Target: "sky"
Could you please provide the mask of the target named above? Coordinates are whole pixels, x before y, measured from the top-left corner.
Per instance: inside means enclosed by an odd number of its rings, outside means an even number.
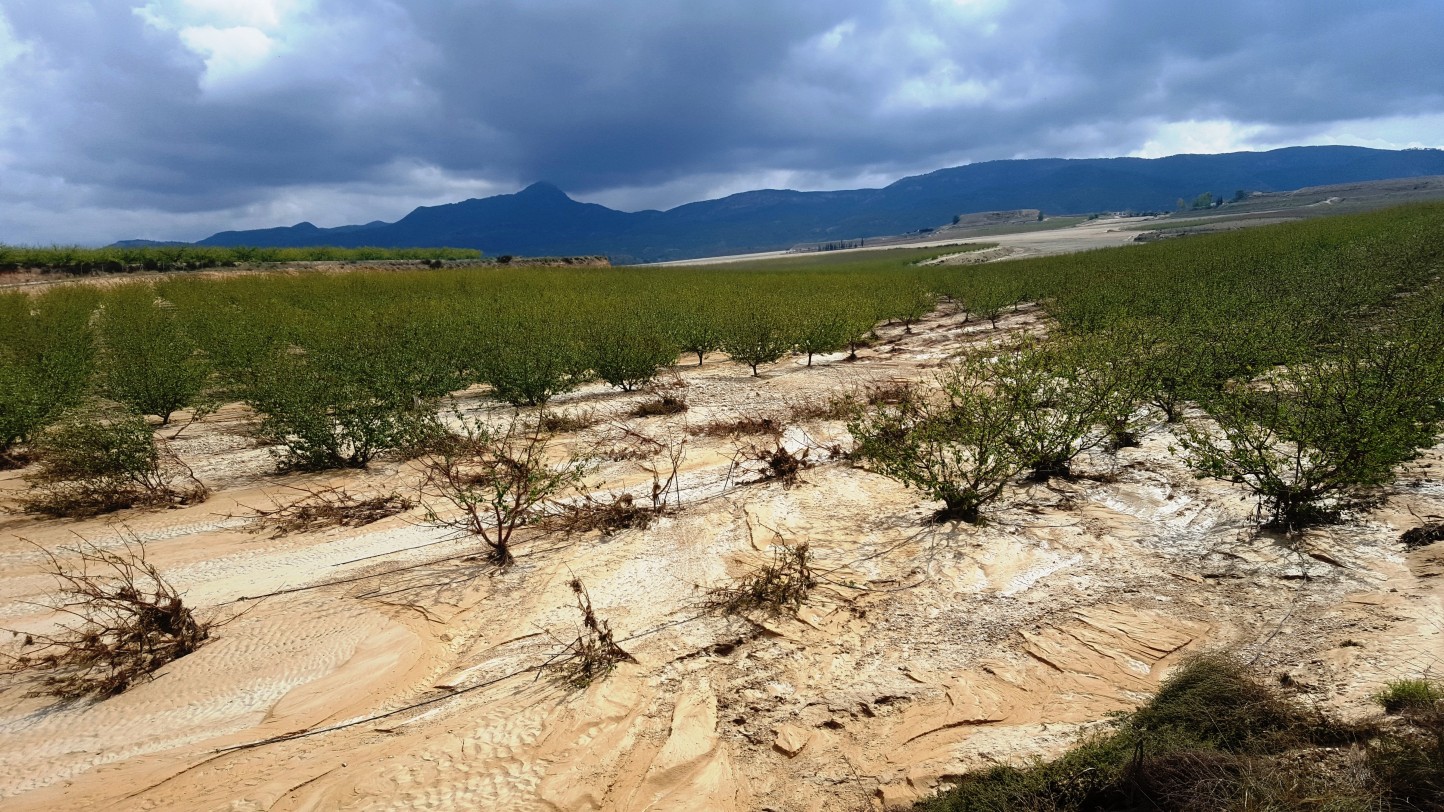
[[[1444,2],[1433,0],[865,0],[0,0],[0,244],[102,244],[125,238],[197,240],[219,230],[313,223],[322,227],[401,218],[414,207],[506,193],[545,179],[580,199],[627,210],[667,207],[756,188],[834,189],[881,186],[907,175],[983,160],[1227,152],[1309,144],[1350,144],[1383,148],[1444,147]]]

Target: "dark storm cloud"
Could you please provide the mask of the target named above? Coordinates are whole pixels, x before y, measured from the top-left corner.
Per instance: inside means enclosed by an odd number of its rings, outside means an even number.
[[[876,176],[973,160],[1023,156],[1124,154],[1142,148],[1162,124],[1215,119],[1286,138],[1306,138],[1338,121],[1444,113],[1444,52],[1432,40],[1444,27],[1444,4],[1431,0],[1367,3],[1221,0],[1213,3],[895,0],[888,2],[582,0],[313,0],[288,10],[269,55],[227,75],[207,75],[207,62],[186,39],[183,16],[236,5],[240,0],[152,0],[140,15],[141,0],[7,0],[2,15],[14,43],[0,51],[0,166],[14,218],[43,233],[47,211],[62,219],[68,205],[96,212],[147,210],[160,219],[210,211],[215,228],[229,227],[304,189],[319,204],[355,191],[425,198],[435,177],[505,188],[543,177],[584,196],[624,188],[703,189],[773,172],[822,179]]]

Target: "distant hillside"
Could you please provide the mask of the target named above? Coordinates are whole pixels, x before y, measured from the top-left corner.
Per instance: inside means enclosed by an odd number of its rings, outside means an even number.
[[[199,245],[447,247],[477,248],[489,255],[608,255],[617,263],[657,261],[787,248],[799,244],[891,235],[949,224],[956,214],[1035,208],[1051,214],[1131,210],[1171,210],[1179,198],[1191,200],[1205,191],[1228,199],[1237,191],[1286,191],[1303,187],[1444,174],[1444,150],[1387,151],[1353,147],[1289,147],[1267,152],[1141,158],[1004,160],[972,164],[905,178],[881,189],[810,192],[759,190],[681,206],[667,211],[624,212],[573,200],[552,184],[536,183],[517,193],[417,209],[399,221],[323,229],[308,223],[262,230],[221,232],[201,241]]]

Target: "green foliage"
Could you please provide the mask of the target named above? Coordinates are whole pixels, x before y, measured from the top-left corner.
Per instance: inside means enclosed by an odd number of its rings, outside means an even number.
[[[649,322],[642,313],[631,312],[593,326],[588,332],[586,345],[592,371],[605,382],[628,392],[638,389],[654,379],[660,367],[672,365],[677,360],[678,349],[667,336]]]
[[[25,510],[54,516],[75,517],[91,516],[134,506],[197,502],[206,492],[174,457],[157,446],[153,432],[141,415],[97,406],[72,412],[45,431],[34,442],[39,464],[26,478],[32,488],[24,503]],[[191,486],[180,489],[174,484],[183,477],[190,478]]]
[[[444,248],[312,247],[297,248],[229,247],[182,245],[88,248],[73,246],[30,247],[0,245],[0,273],[27,270],[88,275],[92,274],[179,271],[244,265],[322,261],[470,260],[481,259],[481,252],[473,249]]]
[[[1388,335],[1367,334],[1351,339],[1333,353],[1287,366],[1252,381],[1241,382],[1203,397],[1212,424],[1187,425],[1180,440],[1196,473],[1248,486],[1259,497],[1269,525],[1291,530],[1329,518],[1339,499],[1361,495],[1362,489],[1390,482],[1396,465],[1415,457],[1420,449],[1432,445],[1440,419],[1441,382],[1437,374],[1437,348],[1406,334]]]
[[[987,376],[994,396],[1010,403],[1015,419],[1006,436],[1018,457],[1031,469],[1030,478],[1043,482],[1053,476],[1069,476],[1071,462],[1081,453],[1102,444],[1109,435],[1096,429],[1101,423],[1132,411],[1120,383],[1127,371],[1127,364],[1115,364],[1100,351],[1105,345],[1097,342],[1073,340],[1050,344],[1026,343],[1015,352],[1005,353],[988,367]]]
[[[262,414],[261,434],[283,445],[280,460],[282,467],[312,470],[341,467],[365,467],[380,453],[421,445],[436,432],[434,386],[420,376],[409,347],[385,329],[357,336],[337,324],[311,325],[299,346],[286,347],[261,362],[245,390],[247,403]]]
[[[697,356],[699,368],[703,363],[705,354],[721,349],[723,336],[721,324],[715,312],[715,304],[710,306],[707,302],[683,302],[673,318],[671,325],[672,341],[680,351]]]
[[[478,376],[481,381],[490,385],[496,398],[517,406],[545,404],[554,396],[574,389],[583,378],[587,365],[581,350],[569,334],[543,324],[516,319],[503,326],[498,326],[485,342],[482,356],[478,365]]]
[[[792,343],[798,351],[806,354],[808,367],[812,365],[814,354],[828,353],[840,350],[858,337],[855,326],[850,323],[845,313],[831,313],[824,311],[799,315],[798,320],[793,327],[795,336]]]
[[[759,375],[759,366],[777,361],[792,348],[792,339],[788,334],[785,318],[780,314],[752,308],[735,313],[724,323],[721,345],[721,349],[727,353],[733,361],[749,365],[754,376]]]
[[[146,285],[127,285],[107,298],[100,322],[101,380],[105,395],[143,414],[155,415],[166,425],[175,411],[193,406],[211,376],[210,364],[180,324],[171,305],[156,300],[154,291]]]
[[[1425,679],[1405,679],[1388,683],[1385,688],[1374,696],[1375,701],[1383,707],[1386,713],[1391,714],[1426,711],[1437,708],[1444,699],[1444,688],[1433,681]]]
[[[989,358],[976,354],[939,374],[936,393],[912,393],[894,405],[883,404],[848,423],[857,444],[853,455],[874,470],[945,503],[939,518],[979,522],[982,508],[999,497],[1007,483],[1025,467],[1027,461],[1017,453],[1017,430],[1022,418],[1022,402],[994,387],[998,380]]]
[[[95,353],[90,318],[96,299],[96,292],[74,288],[59,288],[35,297],[19,294],[0,294],[0,456],[33,437],[35,433],[58,418],[63,411],[77,404],[89,389],[94,371]]]

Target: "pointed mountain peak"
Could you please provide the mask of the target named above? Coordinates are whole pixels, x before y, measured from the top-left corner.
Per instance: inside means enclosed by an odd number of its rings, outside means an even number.
[[[545,198],[570,200],[566,193],[553,184],[543,181],[539,181],[534,183],[517,193],[518,196],[541,199]]]

